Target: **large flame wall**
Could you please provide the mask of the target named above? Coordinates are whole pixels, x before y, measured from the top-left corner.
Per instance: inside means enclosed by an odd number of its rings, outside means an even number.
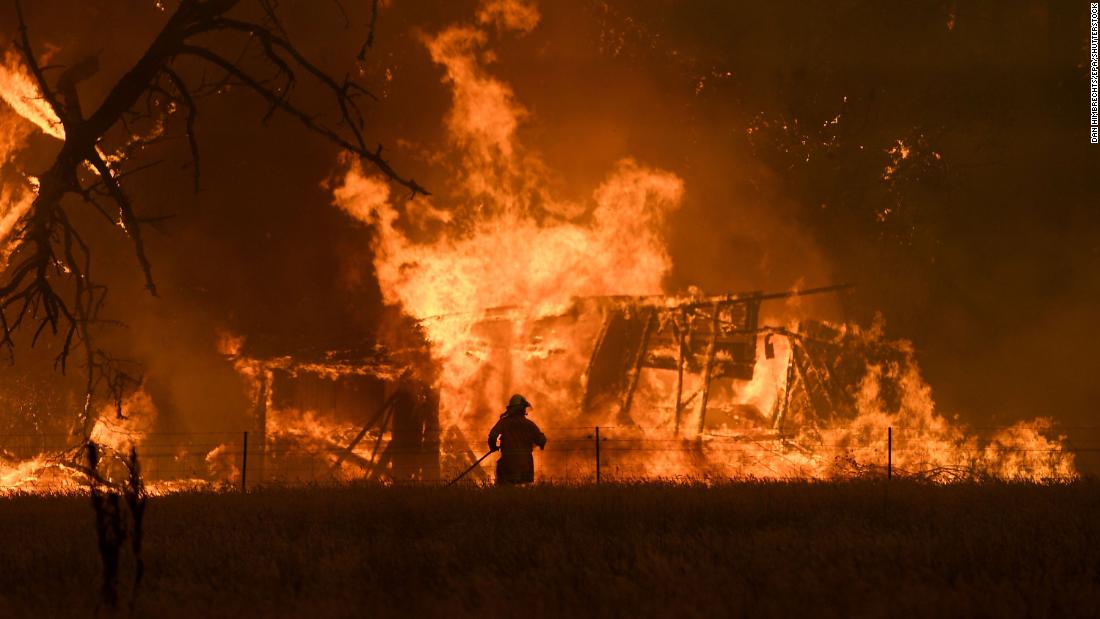
[[[451,199],[438,202],[392,195],[387,184],[351,161],[334,191],[335,205],[374,230],[374,265],[385,298],[421,320],[439,366],[443,427],[457,427],[476,446],[512,390],[522,392],[535,402],[535,418],[564,437],[576,435],[581,423],[615,424],[612,410],[594,418],[580,411],[583,373],[604,316],[595,308],[571,303],[581,297],[660,294],[672,264],[665,236],[667,215],[680,205],[686,187],[677,175],[628,159],[611,164],[609,174],[584,203],[567,203],[550,190],[555,171],[548,169],[537,151],[519,141],[518,129],[529,114],[508,85],[489,72],[493,36],[521,36],[538,25],[538,13],[532,4],[518,2],[484,2],[473,24],[454,25],[423,39],[434,61],[444,68],[444,81],[451,89],[453,103],[446,117],[449,150],[461,159],[461,179]],[[936,412],[930,393],[905,342],[894,344],[907,351],[904,367],[870,368],[860,388],[858,415],[805,435],[760,437],[760,418],[696,438],[696,448],[679,442],[671,423],[672,372],[644,371],[632,413],[636,425],[611,430],[621,440],[636,441],[636,451],[618,459],[642,475],[687,475],[707,473],[773,476],[803,475],[822,476],[884,462],[886,427],[899,427],[898,467],[919,470],[982,468],[998,475],[1053,476],[1072,474],[1072,457],[1056,457],[1061,443],[1041,436],[1049,420],[1009,428],[982,442]],[[716,386],[715,408],[750,404],[757,411],[769,412],[784,389],[789,351],[781,348],[775,359],[759,358],[753,382]],[[883,372],[903,386],[901,409],[884,413],[875,394]],[[546,476],[560,474],[571,466],[571,457],[544,458]],[[487,316],[485,308],[509,308],[494,317]],[[868,331],[866,337],[883,338],[880,329]],[[696,377],[685,392],[701,387]]]

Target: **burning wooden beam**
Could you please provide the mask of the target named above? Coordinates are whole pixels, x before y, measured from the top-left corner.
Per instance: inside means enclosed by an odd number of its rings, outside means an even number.
[[[631,425],[630,409],[633,401],[633,396],[637,386],[647,351],[650,337],[656,317],[656,311],[650,310],[647,315],[641,336],[640,342],[630,375],[628,385],[619,413],[619,423],[625,425]]]
[[[359,432],[341,453],[332,466],[333,470],[339,469],[345,459],[352,455],[354,449],[362,440],[370,428],[374,427],[389,411],[396,399],[397,391],[389,396],[377,413],[368,420],[363,426]]]
[[[681,322],[683,316],[681,311],[680,321],[674,318],[673,325],[677,341],[677,359],[676,368],[677,374],[675,388],[675,426],[674,435],[679,437],[683,405],[682,401],[685,355],[685,340],[687,336],[684,329],[690,329],[690,325],[685,320],[682,327]]]
[[[702,435],[704,429],[707,405],[713,364],[715,356],[715,349],[720,329],[720,302],[715,302],[712,309],[711,330],[710,337],[705,355],[702,380],[703,380],[700,401],[700,408],[698,424],[698,435]]]

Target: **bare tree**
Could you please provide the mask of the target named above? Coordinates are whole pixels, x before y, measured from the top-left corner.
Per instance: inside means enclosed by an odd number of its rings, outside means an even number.
[[[189,146],[196,191],[200,181],[200,150],[195,130],[202,97],[233,87],[259,95],[269,105],[264,120],[279,111],[288,114],[309,131],[370,163],[390,179],[415,195],[428,193],[412,179],[401,176],[382,156],[381,144],[370,148],[363,133],[364,120],[359,101],[373,95],[349,78],[334,78],[308,59],[292,44],[275,12],[273,0],[181,0],[140,60],[121,76],[95,110],[85,114],[77,88],[99,69],[94,56],[62,69],[52,84],[45,75],[54,68],[41,66],[34,51],[20,0],[14,0],[19,23],[19,48],[43,98],[60,121],[65,138],[51,166],[39,176],[38,194],[18,227],[11,265],[0,285],[0,343],[11,350],[19,328],[33,328],[32,345],[46,329],[64,339],[55,362],[63,372],[74,345],[82,352],[87,372],[86,396],[82,420],[87,438],[94,394],[105,391],[120,408],[123,391],[136,380],[126,366],[95,346],[89,330],[98,320],[106,289],[91,279],[92,251],[61,203],[66,194],[78,195],[128,236],[150,294],[157,295],[153,271],[145,250],[141,229],[151,221],[140,217],[125,188],[125,177],[151,165],[137,154],[145,146],[163,138],[155,132],[142,137],[133,130],[134,123],[179,127]],[[311,80],[330,96],[337,120],[328,122],[308,110],[292,96],[299,77]],[[377,1],[372,6],[371,27],[359,56],[372,44]],[[107,156],[105,146],[113,138],[118,142],[117,155]],[[225,49],[240,50],[235,57]],[[241,61],[248,56],[251,69]]]

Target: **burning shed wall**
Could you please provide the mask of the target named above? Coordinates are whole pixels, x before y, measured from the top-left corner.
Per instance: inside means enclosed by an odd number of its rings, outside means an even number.
[[[306,353],[266,359],[237,358],[238,369],[253,385],[257,446],[255,470],[259,479],[374,477],[439,480],[440,438],[437,395],[413,365],[398,364],[379,351],[343,351],[320,355]]]

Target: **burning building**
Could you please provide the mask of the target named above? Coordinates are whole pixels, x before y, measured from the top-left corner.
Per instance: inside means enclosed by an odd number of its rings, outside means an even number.
[[[575,299],[565,310],[539,315],[527,307],[500,307],[472,314],[427,317],[421,323],[464,320],[467,325],[460,355],[467,373],[458,381],[444,374],[450,360],[432,356],[439,346],[414,346],[415,355],[388,351],[307,353],[262,359],[231,351],[239,371],[252,384],[258,445],[251,453],[253,479],[285,480],[320,479],[442,480],[476,461],[485,435],[510,392],[523,392],[535,403],[535,416],[551,436],[551,447],[540,457],[541,478],[586,478],[594,472],[593,428],[603,427],[606,444],[601,461],[623,476],[812,476],[861,474],[885,467],[887,427],[898,433],[896,453],[889,454],[899,472],[941,477],[987,475],[1053,477],[1071,474],[1073,460],[1043,435],[1048,424],[1021,425],[994,437],[977,437],[935,413],[906,344],[884,340],[880,332],[805,318],[787,326],[762,322],[764,303],[813,294],[841,292],[847,285],[797,291],[704,296],[589,297]]]
[[[163,459],[188,466],[145,468],[152,477],[200,480],[440,479],[476,460],[485,433],[512,392],[527,394],[552,441],[539,463],[542,478],[588,477],[593,467],[593,428],[604,428],[606,464],[626,476],[822,476],[877,471],[886,461],[887,427],[896,430],[894,465],[913,474],[991,474],[1034,478],[1074,474],[1073,460],[1046,420],[1013,425],[981,437],[938,410],[909,343],[886,335],[880,322],[861,327],[793,304],[808,293],[801,281],[833,281],[834,274],[801,251],[787,271],[742,273],[716,259],[674,275],[673,227],[690,228],[693,241],[705,232],[697,217],[683,217],[691,168],[702,156],[661,159],[650,149],[609,148],[607,159],[580,172],[558,170],[546,151],[554,145],[522,131],[536,114],[494,66],[506,40],[533,35],[543,17],[534,2],[485,0],[464,19],[418,31],[410,39],[442,91],[440,135],[418,140],[402,135],[393,141],[442,172],[434,195],[400,192],[369,163],[346,154],[322,160],[324,215],[347,236],[336,250],[338,266],[321,276],[289,259],[311,282],[324,279],[351,298],[362,279],[377,287],[379,304],[403,313],[409,324],[376,324],[371,342],[328,346],[256,345],[257,318],[282,308],[279,302],[256,303],[249,319],[235,325],[249,337],[228,339],[221,352],[238,373],[250,407],[241,415],[249,442],[235,434],[212,445],[165,444]],[[0,75],[4,137],[1,166],[34,128],[51,141],[65,137],[16,55],[8,54]],[[117,434],[150,450],[160,417],[141,386],[133,388],[122,433],[100,430],[105,442]],[[5,185],[0,240],[11,234],[35,198],[34,180],[20,171],[20,184]],[[884,182],[900,183],[911,162],[942,159],[898,139]],[[800,287],[799,292],[704,295],[686,284],[703,282],[713,290]],[[691,84],[696,95],[715,89],[731,73],[709,69]],[[334,293],[298,315],[296,325],[325,322],[318,310],[337,304]],[[768,124],[806,149],[813,145],[794,122]],[[24,478],[31,453],[23,449],[5,458],[14,478]],[[723,235],[760,226],[760,221],[730,218]],[[631,30],[607,35],[615,50],[645,32]],[[273,243],[278,253],[331,242],[320,233],[309,244]],[[219,321],[236,310],[217,297],[209,310]],[[280,283],[266,264],[254,280]],[[781,240],[767,239],[765,254],[783,253]],[[378,317],[364,309],[357,318],[368,324]],[[823,127],[833,128],[842,116],[829,114]],[[191,251],[181,262],[198,262],[201,251]],[[272,169],[263,170],[262,181],[274,185]],[[281,208],[318,208],[304,201]],[[392,64],[382,71],[389,89]]]

